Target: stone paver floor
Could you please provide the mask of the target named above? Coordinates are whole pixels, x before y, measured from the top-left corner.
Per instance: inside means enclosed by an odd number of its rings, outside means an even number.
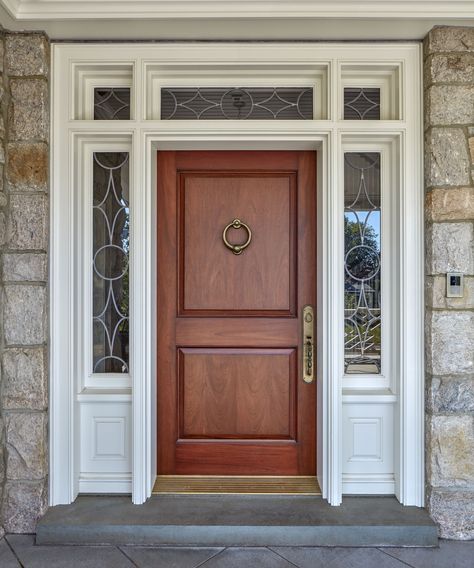
[[[36,546],[33,535],[7,535],[0,543],[0,568],[110,568],[199,568],[380,568],[474,568],[474,541],[458,542],[441,540],[439,548],[435,549],[417,548],[334,548],[312,547],[191,547],[87,546]]]

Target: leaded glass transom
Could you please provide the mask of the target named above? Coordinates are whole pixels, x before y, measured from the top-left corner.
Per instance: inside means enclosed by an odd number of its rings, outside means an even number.
[[[129,154],[124,152],[112,152],[108,153],[94,153],[93,178],[93,324],[93,373],[128,373],[129,369],[129,230],[130,223],[129,206]]]
[[[245,120],[276,120],[280,119],[295,120],[313,120],[313,89],[306,87],[289,87],[213,88],[161,88],[161,120],[217,120],[222,119]]]
[[[111,88],[94,88],[94,120],[130,120],[130,88],[126,87],[115,87]]]
[[[345,314],[345,373],[350,374],[379,374],[381,370],[381,200],[380,153],[350,153],[344,154],[344,195],[345,215],[344,220],[345,254],[344,266],[345,276],[344,294]]]
[[[344,120],[380,120],[380,88],[355,88],[351,87],[344,89]]]

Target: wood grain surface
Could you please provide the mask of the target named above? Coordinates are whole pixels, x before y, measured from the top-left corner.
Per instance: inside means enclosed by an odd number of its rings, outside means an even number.
[[[188,475],[316,475],[316,387],[302,382],[301,315],[303,306],[316,302],[316,157],[314,152],[251,152],[243,151],[169,152],[158,152],[157,320],[158,324],[157,367],[158,439],[158,473]],[[253,240],[241,255],[234,255],[222,242],[222,231],[236,217],[251,226]],[[246,237],[244,230],[232,230],[228,232],[229,241],[239,243]]]

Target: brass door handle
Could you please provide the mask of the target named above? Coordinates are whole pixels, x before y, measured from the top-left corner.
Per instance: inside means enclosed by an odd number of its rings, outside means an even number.
[[[314,343],[313,339],[314,331],[314,314],[312,306],[306,305],[303,309],[303,343],[302,347],[303,355],[303,381],[307,383],[312,383],[314,380]]]
[[[240,255],[246,247],[250,244],[252,237],[252,233],[249,227],[243,222],[237,218],[230,223],[225,227],[222,235],[223,241],[226,247],[232,251],[236,255]],[[227,239],[227,232],[230,228],[239,229],[244,229],[247,233],[247,238],[245,242],[238,244],[234,244],[230,243]]]

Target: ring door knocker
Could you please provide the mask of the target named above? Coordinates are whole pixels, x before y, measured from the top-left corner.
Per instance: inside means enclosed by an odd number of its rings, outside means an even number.
[[[240,255],[246,247],[250,244],[252,237],[252,233],[249,227],[244,223],[240,220],[236,218],[230,223],[226,226],[224,230],[222,235],[223,241],[226,247],[232,251],[236,255]],[[244,229],[247,233],[247,237],[246,241],[240,244],[231,244],[227,239],[227,233],[230,228],[239,229]]]

